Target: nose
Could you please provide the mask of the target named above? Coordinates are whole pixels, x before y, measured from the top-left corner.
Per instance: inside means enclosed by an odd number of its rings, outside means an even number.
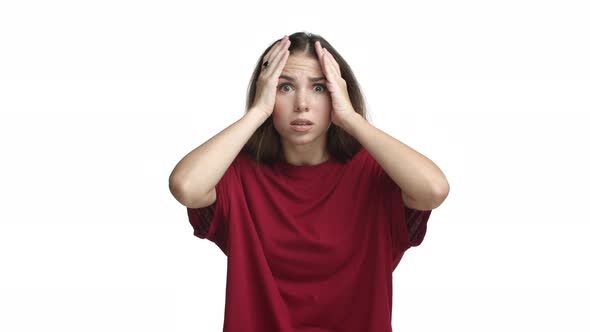
[[[300,91],[297,92],[296,97],[296,107],[297,111],[304,111],[302,110],[308,111],[309,109],[309,105],[308,96],[306,92],[300,90]]]

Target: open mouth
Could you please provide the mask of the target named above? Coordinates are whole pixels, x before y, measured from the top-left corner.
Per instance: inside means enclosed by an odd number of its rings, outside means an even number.
[[[312,124],[292,124],[290,125],[294,130],[299,131],[306,131],[310,129],[314,125]]]

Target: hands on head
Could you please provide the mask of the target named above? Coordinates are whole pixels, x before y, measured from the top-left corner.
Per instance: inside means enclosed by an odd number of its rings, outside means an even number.
[[[256,83],[256,95],[253,103],[253,107],[268,116],[272,115],[274,109],[276,97],[276,91],[279,79],[287,61],[290,53],[289,49],[290,41],[286,34],[281,40],[273,45],[267,54],[265,55],[260,74]],[[338,63],[332,54],[325,48],[321,46],[320,41],[316,41],[314,45],[318,59],[327,82],[327,89],[329,90],[332,102],[332,109],[331,118],[333,123],[342,127],[346,117],[355,113],[347,90],[346,81],[342,78],[340,68]]]
[[[253,107],[269,116],[272,114],[274,108],[276,95],[276,88],[278,84],[279,77],[282,72],[290,53],[288,49],[290,44],[287,34],[280,41],[274,44],[266,55],[264,59],[262,68],[256,84],[256,95],[253,103]]]

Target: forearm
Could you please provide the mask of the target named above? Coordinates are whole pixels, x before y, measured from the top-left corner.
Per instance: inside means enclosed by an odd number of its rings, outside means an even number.
[[[367,150],[402,191],[414,199],[436,206],[438,201],[445,196],[448,191],[448,183],[445,176],[436,164],[426,157],[408,146],[372,125],[358,114],[347,118],[343,129],[358,140]]]
[[[181,203],[188,202],[194,202],[205,197],[215,186],[220,180],[240,151],[259,126],[269,117],[261,112],[251,109],[241,118],[193,150],[180,160],[173,170],[169,178],[169,184],[171,192]]]

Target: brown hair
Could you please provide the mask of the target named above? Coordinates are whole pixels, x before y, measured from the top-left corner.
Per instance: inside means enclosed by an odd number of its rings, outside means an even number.
[[[351,68],[336,50],[321,36],[303,32],[297,32],[289,36],[290,44],[289,48],[290,54],[303,53],[318,58],[314,45],[315,41],[319,40],[321,45],[331,53],[339,64],[342,78],[346,81],[348,93],[354,110],[367,121],[366,107],[363,94]],[[273,125],[271,116],[254,132],[242,149],[248,153],[258,162],[262,162],[266,164],[273,164],[277,161],[284,159],[280,137]],[[332,158],[342,162],[352,158],[362,146],[357,140],[343,129],[335,125],[330,125],[327,134],[327,149]],[[269,46],[259,58],[249,84],[246,105],[246,113],[250,110],[256,95],[256,83],[260,74],[263,59],[275,43],[280,42],[280,38]]]

